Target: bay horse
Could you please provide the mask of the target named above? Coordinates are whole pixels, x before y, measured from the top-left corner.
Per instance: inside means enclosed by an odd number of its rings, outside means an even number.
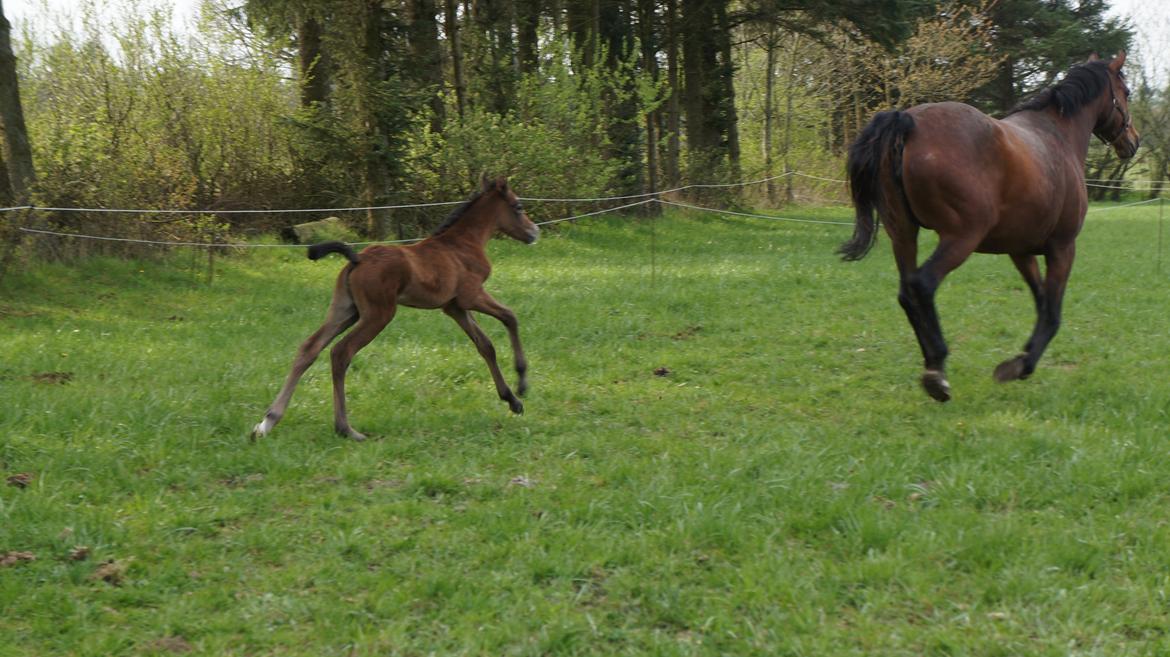
[[[531,221],[505,178],[488,179],[485,175],[481,189],[458,208],[426,239],[408,246],[372,245],[357,253],[344,242],[325,242],[308,247],[308,258],[314,261],[334,252],[344,255],[349,261],[338,275],[325,323],[301,345],[283,387],[261,421],[253,428],[252,439],[266,435],[280,420],[302,375],[331,341],[352,326],[352,330],[331,349],[331,356],[335,431],[359,442],[366,437],[351,427],[347,418],[345,398],[345,375],[355,354],[375,338],[392,321],[398,306],[441,310],[455,321],[470,338],[488,366],[498,394],[514,414],[523,414],[523,405],[517,397],[525,395],[527,363],[519,338],[517,316],[482,288],[492,269],[484,247],[496,231],[530,245],[538,239],[540,229]],[[487,314],[503,323],[511,341],[518,379],[515,393],[506,383],[498,365],[493,344],[471,315],[471,310]]]
[[[1129,93],[1122,71],[1124,51],[1108,62],[1095,56],[1071,68],[1061,81],[1014,108],[1004,119],[994,119],[967,105],[951,101],[877,113],[849,148],[847,166],[855,217],[854,235],[837,250],[846,261],[862,259],[876,240],[875,212],[889,237],[900,278],[898,299],[919,342],[926,366],[920,382],[930,397],[943,403],[952,397],[944,368],[948,352],[933,299],[942,280],[974,252],[1008,254],[1032,293],[1038,319],[1022,353],[997,365],[993,377],[1001,382],[1028,378],[1060,325],[1062,299],[1075,255],[1075,240],[1083,224],[1088,203],[1083,170],[1091,135],[1096,135],[1125,160],[1133,156],[1141,143],[1128,108]],[[938,233],[937,247],[920,267],[917,263],[917,236],[922,227]],[[1046,269],[1042,278],[1036,256],[1044,256]]]

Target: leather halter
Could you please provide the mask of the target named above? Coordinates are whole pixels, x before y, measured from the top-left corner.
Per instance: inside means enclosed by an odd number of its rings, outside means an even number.
[[[1111,95],[1112,106],[1112,110],[1121,113],[1122,121],[1119,132],[1111,139],[1104,139],[1109,146],[1116,147],[1116,143],[1124,137],[1130,128],[1132,121],[1132,116],[1122,108],[1117,98],[1112,79],[1109,79],[1109,87]]]

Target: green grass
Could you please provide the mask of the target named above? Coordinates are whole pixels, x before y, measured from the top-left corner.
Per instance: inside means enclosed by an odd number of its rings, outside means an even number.
[[[527,414],[515,418],[495,396],[485,367],[460,329],[439,312],[406,310],[355,361],[349,380],[351,422],[377,439],[359,445],[333,436],[327,357],[310,369],[280,426],[254,445],[246,438],[283,381],[296,347],[322,320],[339,260],[311,263],[297,251],[260,250],[219,261],[214,286],[194,282],[187,254],[156,262],[91,261],[75,267],[43,266],[8,277],[0,300],[0,475],[32,474],[29,487],[0,486],[0,553],[31,551],[37,559],[0,568],[0,655],[576,655],[1144,655],[1170,652],[1169,385],[1165,374],[1170,261],[1158,268],[1158,209],[1143,207],[1090,215],[1068,292],[1062,329],[1031,380],[1004,385],[991,381],[995,364],[1019,351],[1034,320],[1031,298],[1007,259],[977,255],[945,281],[938,303],[951,348],[952,403],[936,404],[919,389],[920,354],[895,298],[897,282],[885,237],[866,261],[842,264],[831,254],[848,228],[671,213],[655,223],[604,217],[565,227],[531,247],[495,240],[492,294],[516,310],[531,364]],[[510,380],[510,353],[502,326],[483,317]],[[849,211],[802,209],[788,214],[845,221]],[[76,546],[89,547],[87,560],[69,559]]]

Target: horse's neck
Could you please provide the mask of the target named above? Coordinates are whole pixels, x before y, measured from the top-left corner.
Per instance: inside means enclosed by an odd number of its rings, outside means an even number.
[[[494,223],[491,219],[491,214],[485,206],[488,201],[482,199],[474,206],[467,209],[462,217],[437,237],[449,242],[456,243],[466,248],[471,247],[483,250],[494,229]]]
[[[1087,157],[1088,148],[1096,121],[1097,112],[1095,106],[1085,106],[1073,116],[1060,116],[1053,107],[1039,110],[1028,110],[1009,116],[1005,120],[1041,136],[1048,135],[1045,141],[1062,149],[1066,149],[1083,163]]]
[[[1058,121],[1061,130],[1064,134],[1070,147],[1083,165],[1087,157],[1089,146],[1093,137],[1093,131],[1096,126],[1100,110],[1097,103],[1083,105],[1077,113],[1070,117],[1061,117]]]

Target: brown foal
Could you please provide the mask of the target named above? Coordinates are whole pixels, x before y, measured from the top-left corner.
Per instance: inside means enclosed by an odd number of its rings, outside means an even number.
[[[369,246],[359,254],[343,242],[327,242],[309,247],[308,258],[316,260],[330,253],[342,253],[349,261],[338,277],[325,323],[300,346],[287,380],[261,422],[254,427],[252,438],[266,435],[281,419],[300,378],[321,352],[334,338],[353,327],[331,350],[335,430],[357,441],[366,437],[349,426],[345,403],[345,375],[354,355],[382,331],[393,318],[399,305],[428,309],[439,308],[457,322],[468,335],[487,364],[500,398],[517,414],[524,412],[520,397],[526,392],[526,361],[519,337],[516,315],[482,288],[492,269],[484,247],[496,230],[529,245],[537,240],[540,230],[528,217],[505,178],[485,179],[481,190],[451,214],[429,238],[408,246]],[[471,310],[487,314],[502,322],[509,333],[519,380],[514,393],[506,383],[497,363],[494,346],[472,316]]]
[[[877,114],[851,146],[847,163],[856,215],[854,236],[839,249],[845,260],[864,258],[876,238],[875,211],[891,241],[900,280],[899,300],[916,335],[926,364],[921,383],[931,398],[945,402],[952,396],[944,372],[947,349],[935,305],[935,292],[946,275],[961,265],[973,252],[1008,254],[1027,284],[1033,296],[1038,319],[1022,353],[1000,364],[993,375],[1000,382],[1027,378],[1060,326],[1062,299],[1075,254],[1075,240],[1083,224],[1087,206],[1084,166],[1091,134],[1113,147],[1121,159],[1134,156],[1140,140],[1128,110],[1128,90],[1121,72],[1125,52],[1108,62],[1095,57],[1071,69],[1063,80],[1019,106],[1000,121],[960,103],[933,103]],[[921,227],[938,233],[938,246],[920,267],[917,262],[917,238]],[[1036,256],[1045,258],[1046,272],[1042,278]]]

